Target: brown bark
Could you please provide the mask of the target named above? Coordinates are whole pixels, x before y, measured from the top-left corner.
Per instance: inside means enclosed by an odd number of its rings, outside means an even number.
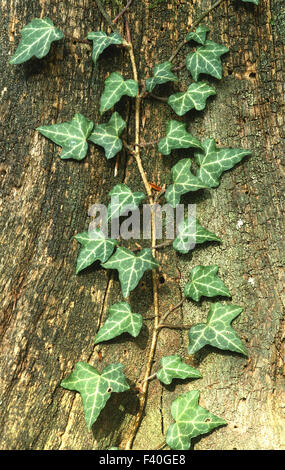
[[[109,363],[119,361],[125,364],[125,373],[133,383],[143,374],[145,357],[151,333],[151,321],[147,321],[139,337],[133,341],[126,336],[103,346],[93,346],[93,339],[111,303],[122,299],[117,276],[97,267],[75,276],[77,245],[72,236],[88,227],[88,207],[95,202],[107,203],[107,194],[114,184],[124,181],[135,190],[143,190],[133,159],[121,154],[118,177],[114,177],[114,162],[105,160],[102,150],[91,145],[86,159],[82,162],[59,160],[57,147],[35,131],[36,126],[70,120],[76,111],[99,124],[98,103],[108,71],[122,70],[125,77],[132,78],[126,52],[114,48],[103,53],[95,70],[92,64],[90,46],[67,39],[53,44],[49,55],[41,60],[34,59],[23,65],[11,66],[7,63],[18,43],[20,29],[34,17],[49,16],[67,35],[83,38],[104,26],[93,0],[46,1],[1,0],[1,40],[2,72],[0,79],[1,113],[1,242],[3,253],[1,260],[1,387],[0,448],[5,449],[99,449],[124,442],[136,411],[137,397],[132,391],[112,397],[90,433],[86,430],[80,396],[60,388],[60,381],[69,374],[78,360],[84,360],[101,369]],[[151,383],[146,413],[135,443],[135,448],[151,449],[162,442],[171,419],[170,404],[181,391],[198,388],[201,392],[201,405],[228,421],[228,426],[194,442],[196,449],[284,449],[282,393],[284,383],[282,314],[281,199],[281,159],[284,152],[284,79],[285,9],[283,0],[260,0],[260,7],[238,1],[227,1],[209,16],[211,38],[228,46],[231,52],[224,58],[224,77],[222,81],[210,80],[218,92],[202,113],[189,113],[186,118],[194,135],[201,138],[214,137],[220,146],[252,148],[252,156],[223,176],[219,188],[186,198],[185,202],[198,202],[199,219],[204,226],[221,236],[223,244],[198,247],[190,256],[176,256],[170,247],[158,255],[164,280],[160,288],[160,307],[161,313],[181,298],[188,272],[196,264],[219,264],[221,276],[233,294],[232,303],[244,306],[244,312],[233,324],[250,351],[248,360],[236,355],[206,348],[192,359],[187,358],[187,334],[165,329],[160,335],[154,372],[162,355],[177,353],[201,369],[204,379],[162,388],[156,380]],[[167,60],[197,14],[210,6],[209,0],[161,2],[158,9],[149,9],[153,1],[134,2],[130,14],[131,29],[141,77],[149,74],[149,68],[159,61]],[[146,140],[155,140],[163,135],[167,119],[176,118],[167,105],[148,100],[143,105],[142,135]],[[160,157],[154,149],[142,155],[149,180],[160,185],[170,182],[170,169],[176,157]],[[148,317],[152,312],[151,274],[147,274],[131,296],[132,309]],[[173,323],[204,321],[210,302],[204,301],[197,306],[190,302],[170,317]],[[132,106],[127,98],[118,108],[132,132]],[[180,90],[189,83],[189,75],[182,70]],[[188,46],[178,56],[176,64],[182,63]],[[173,91],[172,84],[161,89],[164,94]],[[188,150],[178,155],[188,156]]]

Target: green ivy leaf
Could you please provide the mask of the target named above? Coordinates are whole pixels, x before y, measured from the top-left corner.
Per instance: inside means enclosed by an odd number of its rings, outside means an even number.
[[[222,71],[221,56],[227,52],[228,52],[228,48],[222,45],[220,45],[210,40],[206,40],[205,45],[198,47],[196,51],[187,55],[186,60],[186,67],[190,72],[194,80],[197,81],[200,74],[207,74],[214,77],[218,79],[222,79]]]
[[[169,155],[173,149],[190,148],[190,147],[202,149],[200,141],[196,138],[186,131],[186,124],[173,120],[172,120],[167,123],[166,130],[166,137],[161,139],[158,145],[158,151],[165,155]]]
[[[110,397],[112,392],[122,392],[127,390],[130,388],[126,381],[124,374],[122,373],[123,365],[119,363],[111,364],[104,368],[100,376],[98,370],[85,362],[78,362],[75,367],[74,371],[65,379],[61,382],[61,386],[66,389],[78,391],[81,395],[83,404],[85,419],[88,429],[90,429],[98,417],[101,411]]]
[[[259,0],[241,0],[244,2],[254,3],[255,5],[259,5]]]
[[[189,345],[188,350],[189,354],[193,354],[206,345],[210,345],[223,350],[228,350],[240,353],[247,356],[247,353],[240,339],[234,330],[230,326],[231,322],[244,310],[240,307],[235,305],[224,305],[220,303],[212,304],[207,317],[207,323],[198,324],[192,327],[189,331]]]
[[[120,100],[123,95],[126,95],[131,97],[135,97],[138,92],[138,84],[134,79],[124,80],[121,74],[117,72],[113,72],[105,81],[105,88],[100,100],[100,113],[102,114],[106,111],[110,109]]]
[[[115,254],[105,263],[101,265],[107,269],[117,269],[119,273],[119,278],[121,283],[121,287],[124,298],[127,298],[132,290],[137,286],[145,271],[154,269],[159,266],[157,261],[153,258],[151,249],[145,248],[136,256],[133,252],[125,248],[118,247]]]
[[[132,313],[130,306],[127,302],[119,302],[112,305],[109,309],[109,315],[106,321],[95,337],[95,344],[112,339],[126,332],[132,336],[137,337],[140,331],[142,326],[143,320],[141,315],[136,313]]]
[[[198,404],[200,393],[199,391],[193,390],[180,395],[177,399],[173,401],[171,408],[171,412],[173,419],[177,422],[171,424],[167,432],[166,441],[170,448],[176,450],[188,450],[190,447],[191,439],[202,434],[206,434],[217,427],[227,424],[224,420],[216,416]]]
[[[186,283],[184,290],[185,296],[194,300],[198,302],[202,296],[210,297],[221,296],[232,297],[229,291],[217,274],[219,268],[215,265],[205,266],[198,265],[193,268],[190,273],[190,282]]]
[[[250,151],[242,149],[231,149],[229,148],[217,149],[215,143],[215,139],[207,139],[202,142],[203,151],[196,151],[194,155],[195,159],[199,166],[196,175],[201,181],[209,187],[217,187],[220,182],[219,180],[222,173],[227,170],[230,169],[239,162],[246,156],[251,154]]]
[[[146,197],[143,192],[133,192],[126,184],[122,183],[117,185],[109,192],[109,196],[112,198],[112,202],[108,206],[108,216],[109,220],[113,218],[117,218],[124,214],[125,210],[133,210],[137,209],[140,204]]]
[[[164,384],[170,384],[174,378],[182,379],[191,378],[201,378],[202,376],[198,370],[192,367],[185,363],[181,360],[180,356],[176,355],[169,355],[171,356],[166,356],[161,359],[161,364],[162,368],[158,370],[156,374],[157,378]]]
[[[100,260],[101,262],[105,262],[109,259],[113,252],[115,247],[118,243],[117,240],[109,239],[105,237],[104,233],[99,230],[100,229],[96,229],[89,232],[83,232],[76,235],[75,238],[82,246],[77,260],[76,273],[77,274],[84,269],[92,264],[97,260]]]
[[[146,81],[146,89],[148,92],[152,92],[156,85],[158,85],[171,81],[178,81],[178,79],[171,71],[173,64],[170,62],[166,61],[166,62],[161,63],[154,66],[153,73],[153,77],[148,78]]]
[[[186,92],[181,92],[171,95],[168,100],[168,104],[170,105],[177,115],[182,116],[187,112],[194,108],[199,111],[204,109],[206,105],[206,101],[209,96],[216,94],[215,90],[207,84],[202,82],[192,83],[188,88]]]
[[[199,25],[195,31],[196,32],[189,32],[187,36],[186,37],[186,41],[188,41],[192,40],[200,44],[204,45],[205,43],[207,34],[210,30],[207,26],[203,25]]]
[[[111,117],[108,123],[104,124],[100,124],[95,127],[93,131],[88,140],[94,143],[103,147],[105,151],[105,155],[107,159],[113,158],[117,153],[121,151],[122,147],[122,142],[120,138],[119,138],[126,126],[126,123],[117,112],[114,112]]]
[[[27,61],[32,57],[35,56],[40,59],[48,54],[52,42],[63,38],[64,34],[54,26],[53,22],[48,18],[38,19],[40,18],[35,18],[21,30],[21,35],[22,37],[15,53],[11,59],[9,64],[20,64]]]
[[[180,253],[185,254],[189,252],[193,244],[201,244],[207,241],[221,241],[215,234],[207,230],[201,226],[197,219],[190,217],[188,221],[187,217],[178,227],[179,235],[175,239],[173,243],[173,248]]]
[[[88,148],[87,139],[92,131],[94,125],[92,121],[89,120],[80,114],[75,114],[72,120],[64,123],[38,127],[36,130],[51,140],[58,145],[62,147],[62,151],[60,157],[62,159],[67,159],[71,158],[77,160],[82,160],[86,155]]]
[[[202,188],[207,188],[208,186],[201,181],[198,177],[192,174],[190,170],[191,164],[191,159],[181,159],[177,164],[172,167],[171,172],[173,184],[168,187],[166,191],[165,196],[167,201],[171,206],[175,207],[179,204],[181,196],[186,193],[190,191],[196,191]]]
[[[105,32],[101,31],[98,32],[92,32],[87,35],[87,39],[93,41],[92,58],[92,59],[95,65],[97,61],[97,60],[100,55],[105,49],[111,45],[119,45],[123,43],[123,40],[120,34],[116,32],[112,33],[108,36]]]

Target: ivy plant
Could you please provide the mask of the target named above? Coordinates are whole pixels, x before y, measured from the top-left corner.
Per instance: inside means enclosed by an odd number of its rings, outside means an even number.
[[[141,103],[143,99],[161,99],[151,93],[165,83],[178,86],[180,70],[184,65],[189,72],[189,83],[186,90],[172,93],[166,101],[175,115],[181,117],[193,109],[200,111],[205,109],[209,97],[217,93],[208,82],[212,77],[221,81],[223,57],[229,50],[224,44],[219,44],[208,38],[212,28],[202,22],[214,8],[218,7],[224,0],[218,1],[194,21],[185,38],[178,46],[170,58],[164,57],[154,65],[148,76],[139,78],[138,70],[127,17],[125,21],[125,35],[122,19],[134,1],[129,1],[113,21],[100,0],[94,0],[108,30],[90,31],[87,36],[90,46],[92,59],[97,69],[100,64],[100,55],[110,46],[124,48],[129,56],[132,76],[125,76],[126,70],[111,72],[104,82],[104,91],[98,99],[100,116],[111,110],[108,120],[94,123],[81,114],[75,114],[70,121],[38,126],[38,132],[62,148],[60,158],[81,160],[86,157],[89,143],[97,145],[99,153],[108,160],[114,158],[124,148],[135,160],[145,191],[134,191],[124,183],[118,182],[109,192],[110,201],[107,213],[108,221],[121,218],[127,210],[138,209],[147,198],[151,208],[151,244],[149,248],[131,250],[124,246],[121,239],[108,238],[100,228],[90,231],[79,232],[75,237],[80,246],[75,270],[76,274],[96,263],[97,267],[118,272],[123,300],[109,306],[108,316],[95,335],[94,344],[106,342],[125,334],[135,338],[140,334],[144,321],[142,315],[132,312],[128,297],[138,286],[146,271],[152,271],[153,297],[153,324],[151,346],[146,354],[145,370],[143,376],[137,378],[140,405],[125,442],[124,449],[131,449],[145,411],[150,379],[158,379],[163,386],[179,380],[200,379],[201,373],[187,363],[187,355],[193,355],[206,345],[247,356],[244,344],[230,324],[241,314],[243,308],[231,303],[231,293],[219,276],[217,264],[192,267],[186,281],[183,298],[177,305],[164,312],[159,311],[158,298],[158,269],[157,252],[162,245],[157,245],[155,226],[155,209],[158,198],[165,197],[165,201],[175,208],[186,193],[218,187],[223,173],[232,168],[251,152],[247,149],[217,147],[214,138],[206,138],[201,141],[187,130],[186,123],[174,118],[167,122],[163,136],[153,144],[162,155],[172,157],[175,149],[183,149],[186,155],[173,165],[171,172],[171,184],[165,189],[151,184],[145,171],[141,148],[149,144],[142,142],[140,135],[142,124]],[[123,371],[126,364],[120,363],[109,364],[100,372],[92,364],[78,361],[71,373],[60,383],[64,389],[80,392],[87,428],[91,429],[112,393],[122,393],[130,388],[130,384]],[[199,405],[200,390],[192,390],[175,397],[171,407],[171,413],[174,421],[166,431],[165,440],[161,447],[167,446],[176,450],[188,450],[191,445],[191,439],[226,424],[224,417],[218,417]],[[172,350],[170,355],[161,358],[159,370],[151,374],[160,331],[164,328],[166,318],[185,302],[203,302],[204,297],[212,298],[217,296],[228,298],[227,303],[213,302],[205,322],[188,326],[189,345],[182,358]],[[62,39],[64,35],[49,18],[35,18],[20,31],[22,38],[9,64],[20,64],[34,57],[41,58],[49,53],[52,42]],[[171,242],[174,249],[182,256],[188,253],[192,246],[206,242],[221,242],[220,237],[201,226],[197,218],[191,217],[180,222],[176,238]],[[134,111],[134,135],[126,135],[126,117],[121,110],[122,117],[114,107],[124,96],[131,100]],[[178,54],[184,47],[187,51],[183,66],[174,68],[174,62]],[[259,0],[241,0],[257,5]],[[156,0],[151,6],[155,7],[163,0]],[[155,190],[159,190],[159,194],[155,196]]]

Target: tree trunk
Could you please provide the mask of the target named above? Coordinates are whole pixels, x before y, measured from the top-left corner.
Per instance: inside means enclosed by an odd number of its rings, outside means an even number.
[[[75,269],[78,247],[73,235],[88,228],[88,207],[96,202],[107,203],[108,193],[116,183],[125,182],[134,190],[143,190],[134,159],[121,152],[118,175],[114,177],[115,160],[106,161],[102,149],[91,144],[86,159],[81,162],[59,160],[59,149],[35,130],[37,126],[70,120],[77,111],[97,123],[102,122],[98,104],[104,80],[110,71],[123,71],[124,77],[132,78],[127,53],[121,49],[107,49],[94,69],[90,45],[67,38],[54,43],[46,57],[15,66],[7,64],[19,42],[21,28],[35,17],[49,17],[65,34],[84,39],[88,32],[102,29],[104,24],[93,0],[46,1],[1,0],[1,40],[2,72],[0,80],[2,138],[0,162],[1,188],[1,242],[3,249],[1,260],[1,405],[0,432],[2,449],[97,449],[124,444],[139,404],[134,391],[112,396],[90,433],[86,430],[80,395],[60,388],[60,381],[69,374],[78,360],[87,361],[100,370],[111,361],[125,364],[124,372],[133,385],[142,374],[153,323],[146,319],[140,336],[133,340],[128,336],[94,347],[94,336],[106,317],[108,306],[122,298],[118,278],[98,266],[76,276]],[[158,381],[151,382],[146,413],[135,441],[135,449],[153,449],[162,442],[171,421],[170,404],[182,391],[200,389],[200,404],[227,421],[229,425],[194,441],[195,449],[282,449],[282,380],[284,386],[281,281],[281,157],[284,150],[284,82],[285,6],[283,0],[260,0],[260,5],[227,0],[204,21],[211,27],[210,38],[229,47],[231,52],[223,58],[224,78],[220,81],[210,80],[218,95],[209,101],[204,112],[187,113],[186,119],[193,134],[199,138],[214,137],[220,147],[241,147],[251,149],[253,154],[230,172],[225,173],[218,188],[185,198],[184,202],[196,203],[201,224],[222,238],[222,245],[212,244],[196,248],[191,255],[177,256],[170,247],[160,253],[160,311],[164,312],[181,298],[190,268],[198,264],[219,264],[221,276],[232,293],[232,302],[245,308],[233,325],[250,352],[248,360],[238,355],[205,348],[192,359],[187,356],[187,333],[164,329],[160,335],[153,372],[164,354],[178,354],[201,370],[202,380],[162,387]],[[209,0],[180,0],[160,2],[157,8],[150,8],[154,0],[134,1],[129,13],[132,36],[141,78],[149,75],[150,67],[169,58],[195,18],[211,4]],[[163,137],[167,119],[177,119],[168,106],[151,100],[144,100],[142,136],[146,141]],[[151,148],[142,155],[149,181],[160,185],[170,183],[170,168],[177,160],[173,157],[163,157]],[[130,297],[133,310],[147,317],[152,315],[152,295],[151,276],[149,272]],[[204,300],[197,305],[190,301],[169,318],[174,322],[196,323],[204,320],[211,302]],[[133,129],[133,105],[130,99],[124,99],[117,108],[128,123],[128,133]],[[166,94],[187,87],[190,75],[182,69],[180,85],[165,85],[159,92]],[[177,57],[176,64],[181,64],[190,47],[186,46]],[[112,2],[106,2],[113,18],[118,11]],[[178,155],[189,156],[189,150]]]

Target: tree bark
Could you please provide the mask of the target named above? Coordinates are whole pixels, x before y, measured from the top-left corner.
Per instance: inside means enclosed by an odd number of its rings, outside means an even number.
[[[48,17],[65,33],[76,38],[85,38],[90,31],[97,31],[105,26],[93,0],[46,1],[1,0],[1,39],[2,73],[0,79],[1,113],[1,151],[0,160],[1,194],[1,330],[0,449],[98,449],[124,444],[137,409],[138,400],[135,390],[112,396],[90,433],[86,430],[80,395],[60,388],[60,383],[72,370],[78,360],[86,361],[102,370],[109,362],[123,362],[126,375],[133,385],[143,373],[152,325],[151,320],[145,320],[143,330],[137,339],[130,340],[128,336],[94,347],[94,338],[111,304],[122,299],[117,276],[97,266],[77,276],[75,270],[78,246],[73,236],[89,227],[88,208],[96,202],[107,203],[108,193],[116,183],[125,182],[135,190],[143,190],[133,158],[121,152],[118,175],[114,177],[114,161],[106,161],[102,149],[91,144],[86,159],[81,162],[59,160],[59,149],[35,130],[37,126],[70,120],[77,111],[97,123],[103,122],[97,110],[104,80],[110,71],[121,70],[126,78],[131,78],[131,68],[125,50],[112,48],[103,53],[95,69],[91,59],[91,46],[67,38],[52,45],[50,53],[41,60],[33,59],[23,65],[13,66],[7,64],[18,44],[22,27],[35,17]],[[153,449],[162,441],[171,422],[170,407],[172,401],[183,391],[198,389],[202,392],[200,404],[228,421],[228,426],[193,441],[195,449],[284,449],[282,394],[284,390],[284,322],[282,330],[282,264],[281,159],[284,152],[284,84],[285,6],[282,0],[260,0],[260,6],[227,0],[204,21],[211,27],[210,38],[229,47],[230,51],[223,59],[224,78],[220,81],[210,79],[218,95],[209,101],[205,111],[188,113],[184,120],[197,138],[214,137],[218,146],[250,148],[253,154],[230,172],[225,173],[218,188],[185,198],[183,202],[196,203],[200,222],[223,239],[222,243],[198,247],[188,256],[179,256],[170,248],[160,252],[160,311],[164,312],[181,298],[190,268],[198,264],[219,264],[222,278],[232,293],[232,302],[245,308],[233,325],[248,349],[249,359],[207,347],[190,359],[187,355],[187,332],[162,330],[153,368],[155,372],[163,355],[179,353],[189,363],[200,368],[202,380],[162,387],[158,381],[151,381],[146,412],[134,444],[135,449]],[[169,58],[197,15],[210,6],[210,0],[161,2],[158,9],[151,8],[153,0],[135,1],[129,12],[130,25],[140,76],[147,77],[152,66]],[[167,119],[178,119],[166,104],[144,100],[142,135],[147,142],[163,136]],[[156,150],[148,149],[143,158],[149,181],[161,185],[170,183],[170,169],[179,156],[189,157],[189,151],[178,152],[170,157],[161,157]],[[152,311],[152,274],[148,273],[129,299],[134,311],[150,318]],[[204,321],[211,302],[204,300],[197,305],[190,301],[168,319],[174,322],[194,323]],[[117,109],[128,123],[128,133],[133,129],[133,103],[124,98]],[[164,85],[159,91],[165,96],[189,85],[189,74],[182,68],[180,85]],[[180,65],[191,46],[186,46],[174,64]],[[105,2],[113,18],[118,12],[113,2]],[[124,32],[121,19],[118,27]]]

